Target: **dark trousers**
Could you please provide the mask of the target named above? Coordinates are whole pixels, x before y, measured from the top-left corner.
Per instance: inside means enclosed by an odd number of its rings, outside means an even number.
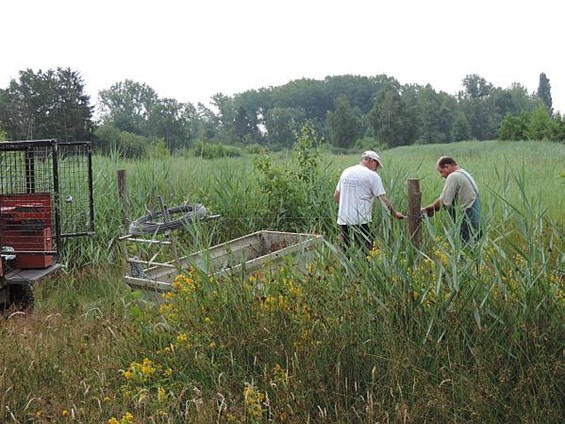
[[[372,249],[372,245],[373,241],[370,233],[369,224],[361,224],[359,225],[340,225],[342,241],[343,241],[344,247],[347,250],[352,247],[356,246],[364,249],[368,252]]]
[[[465,211],[460,223],[460,234],[464,244],[472,243],[481,237],[482,237],[482,230],[480,226],[480,201],[478,197],[471,207]],[[448,208],[448,209],[448,210],[454,222],[457,222],[457,214],[454,207]]]

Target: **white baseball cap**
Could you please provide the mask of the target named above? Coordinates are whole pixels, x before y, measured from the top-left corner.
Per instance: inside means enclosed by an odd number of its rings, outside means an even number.
[[[375,160],[379,163],[382,168],[383,166],[380,157],[375,151],[364,151],[361,157],[362,159],[367,158],[369,158]]]

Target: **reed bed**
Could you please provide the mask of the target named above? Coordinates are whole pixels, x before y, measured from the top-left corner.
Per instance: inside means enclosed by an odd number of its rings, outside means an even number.
[[[128,214],[134,218],[157,206],[159,196],[171,206],[187,201],[201,203],[222,218],[180,230],[177,239],[182,253],[189,253],[262,229],[320,233],[329,244],[337,244],[336,208],[330,197],[342,168],[358,161],[358,156],[334,156],[311,149],[284,154],[210,160],[171,158],[161,161],[124,163],[112,158],[96,158],[95,194],[98,232],[93,238],[66,245],[66,273],[36,287],[37,306],[32,316],[11,316],[0,328],[0,400],[4,422],[107,422],[111,423],[242,422],[509,422],[559,422],[564,413],[565,374],[563,200],[564,145],[546,143],[467,142],[450,145],[414,146],[382,152],[385,167],[381,173],[391,201],[402,211],[406,208],[406,178],[420,178],[424,203],[438,197],[442,184],[434,165],[438,155],[451,154],[477,178],[483,198],[486,235],[472,247],[462,245],[444,213],[422,223],[423,240],[419,250],[412,247],[403,221],[392,221],[382,208],[376,208],[373,226],[378,241],[371,253],[355,252],[347,258],[338,248],[324,248],[304,265],[298,257],[253,273],[217,278],[193,268],[178,274],[173,289],[158,303],[147,301],[142,292],[132,291],[123,283],[125,250],[133,248],[117,239],[126,232],[115,175],[119,168],[127,171]]]

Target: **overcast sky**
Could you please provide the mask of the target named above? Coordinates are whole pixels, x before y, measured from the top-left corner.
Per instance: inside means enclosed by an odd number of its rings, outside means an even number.
[[[436,90],[454,94],[462,89],[461,82],[466,75],[478,74],[497,87],[507,88],[516,81],[533,93],[538,87],[540,73],[544,72],[550,81],[554,109],[565,113],[565,0],[362,0],[333,1],[329,0],[173,0],[148,1],[140,0],[0,0],[0,88],[6,88],[12,78],[17,79],[19,71],[30,68],[34,71],[69,67],[82,75],[86,91],[96,104],[98,92],[126,79],[149,85],[162,97],[174,98],[181,102],[208,103],[211,96],[219,92],[229,95],[251,89],[282,85],[292,80],[303,78],[323,79],[327,76],[347,74],[369,76],[384,74],[395,78],[401,83],[431,84]]]

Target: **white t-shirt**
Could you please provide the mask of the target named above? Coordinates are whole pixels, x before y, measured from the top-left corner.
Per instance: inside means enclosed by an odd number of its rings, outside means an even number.
[[[342,173],[336,188],[339,193],[339,206],[337,222],[338,225],[358,225],[371,222],[372,218],[372,206],[374,198],[386,194],[380,177],[377,173],[364,166],[358,164],[345,169]]]

